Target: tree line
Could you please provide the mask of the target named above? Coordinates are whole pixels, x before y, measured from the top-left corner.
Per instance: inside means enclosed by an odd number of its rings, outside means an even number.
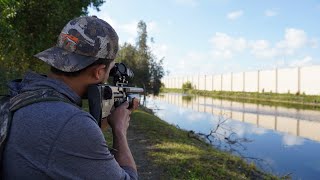
[[[149,47],[147,43],[148,40],[147,27],[146,23],[144,21],[140,21],[137,26],[138,31],[138,35],[137,40],[135,46],[129,43],[124,43],[121,47],[116,61],[125,63],[127,65],[132,69],[135,75],[132,79],[133,84],[134,84],[145,89],[150,93],[158,94],[160,90],[161,85],[161,79],[164,75],[163,62],[163,58],[159,60],[152,52]]]
[[[42,73],[48,72],[49,68],[45,63],[36,59],[33,55],[55,45],[59,34],[66,23],[70,20],[76,17],[88,14],[88,7],[92,6],[99,11],[99,7],[106,1],[102,0],[83,0],[79,1],[69,0],[45,0],[0,0],[0,82],[0,92],[10,79],[21,78],[26,71],[30,70]],[[120,48],[116,62],[123,62],[131,68],[135,75],[131,82],[137,86],[144,87],[147,92],[158,93],[161,85],[161,79],[164,75],[162,63],[163,59],[158,60],[152,52],[147,44],[148,38],[146,22],[140,21],[137,26],[137,41],[135,45],[124,43]]]

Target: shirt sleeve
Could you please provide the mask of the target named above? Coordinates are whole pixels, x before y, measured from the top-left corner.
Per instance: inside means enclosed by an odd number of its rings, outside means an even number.
[[[98,126],[92,118],[84,113],[80,113],[69,120],[60,131],[60,132],[50,152],[48,162],[48,168],[49,176],[55,179],[137,179],[138,177],[137,173],[133,168],[127,167],[120,167],[114,157],[108,149],[103,134]]]

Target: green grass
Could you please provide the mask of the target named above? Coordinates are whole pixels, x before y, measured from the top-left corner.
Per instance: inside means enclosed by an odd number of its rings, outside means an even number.
[[[175,126],[171,125],[151,114],[141,110],[137,110],[132,114],[132,118],[130,124],[130,128],[133,128],[134,132],[144,134],[148,143],[151,147],[148,155],[156,165],[164,169],[166,173],[162,175],[166,179],[277,179],[277,177],[263,172],[259,170],[252,164],[248,164],[240,158],[224,152],[217,150],[207,143],[188,137],[188,132],[177,128]]]
[[[257,103],[265,105],[276,106],[281,106],[291,108],[301,109],[305,109],[320,110],[320,96],[315,95],[293,94],[286,93],[286,94],[273,93],[267,92],[263,93],[251,92],[240,92],[218,91],[214,91],[194,90],[190,90],[186,93],[199,95],[204,96],[214,97],[214,98],[230,100],[240,102]],[[168,92],[183,93],[183,89],[162,89],[161,93],[162,92]]]
[[[130,126],[135,134],[143,134],[147,143],[148,153],[148,159],[151,159],[151,163],[164,170],[164,172],[159,179],[239,179],[280,179],[280,178],[257,169],[255,165],[249,164],[241,158],[216,149],[203,141],[201,141],[188,137],[188,132],[169,124],[152,114],[150,110],[143,108],[133,112],[131,117]],[[110,128],[104,132],[108,147],[112,147],[112,132]],[[88,111],[88,104],[84,100],[83,104],[83,108]]]

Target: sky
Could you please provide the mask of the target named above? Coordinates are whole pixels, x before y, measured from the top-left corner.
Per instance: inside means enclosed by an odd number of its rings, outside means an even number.
[[[147,30],[149,38],[148,44],[155,56],[159,59],[164,58],[163,63],[167,76],[202,75],[212,75],[224,73],[264,70],[279,68],[291,68],[300,66],[320,65],[320,0],[212,0],[106,0],[98,13],[94,8],[89,8],[89,15],[95,15],[111,24],[118,34],[120,44],[126,42],[135,45],[137,34],[137,24],[142,19],[147,25]],[[151,36],[154,41],[150,41]]]

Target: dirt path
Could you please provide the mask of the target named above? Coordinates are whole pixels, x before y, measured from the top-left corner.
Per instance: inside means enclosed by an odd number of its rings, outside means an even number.
[[[137,166],[139,178],[139,180],[144,180],[153,179],[151,180],[158,179],[162,179],[161,176],[163,170],[155,165],[153,164],[151,159],[147,157],[147,153],[150,148],[151,148],[148,142],[143,134],[136,131],[135,130],[135,124],[131,123],[129,128],[128,131],[128,139],[129,145],[135,160]]]

